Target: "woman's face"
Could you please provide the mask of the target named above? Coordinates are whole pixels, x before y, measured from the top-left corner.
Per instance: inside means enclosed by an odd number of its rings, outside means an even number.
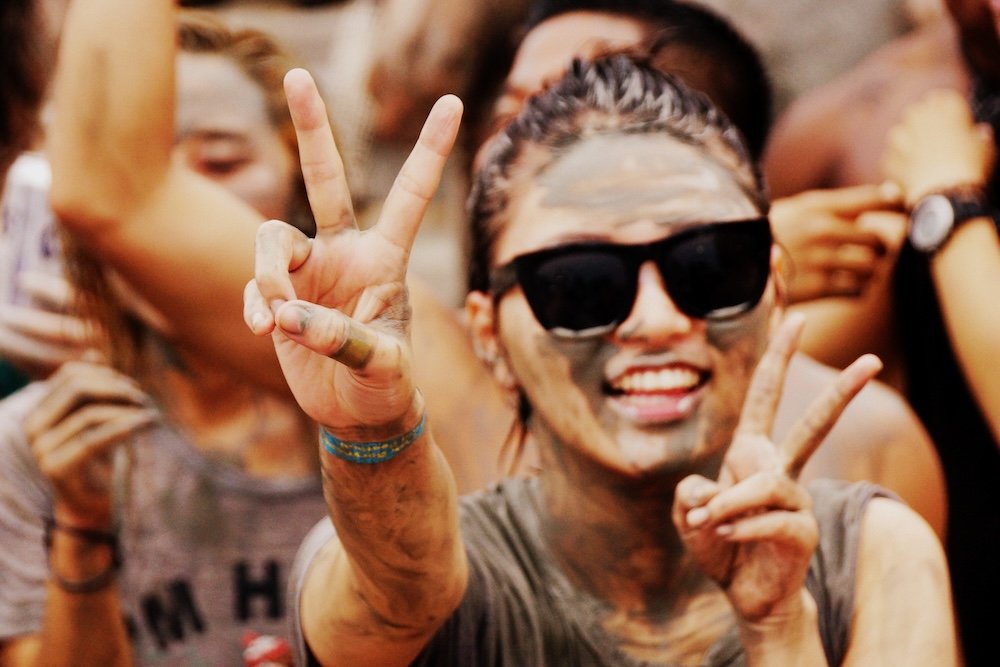
[[[589,59],[610,51],[624,49],[637,45],[644,36],[638,21],[617,15],[588,11],[576,11],[557,15],[537,25],[527,34],[519,45],[496,107],[496,114],[517,115],[527,98],[536,93],[565,72],[574,58]]]
[[[229,59],[216,55],[181,53],[178,58],[177,77],[177,133],[173,159],[219,184],[252,206],[267,218],[284,219],[292,196],[294,157],[269,121],[264,95],[256,84]]]
[[[564,338],[542,328],[517,286],[500,297],[490,315],[502,357],[534,409],[533,429],[549,455],[564,460],[583,457],[624,475],[634,476],[656,471],[714,471],[731,437],[752,370],[763,350],[771,322],[774,288],[770,282],[759,305],[729,320],[696,319],[681,312],[665,290],[660,272],[651,261],[639,268],[638,292],[628,316],[610,334],[587,338]],[[661,133],[597,135],[578,143],[537,173],[525,166],[511,187],[509,223],[496,241],[494,268],[524,253],[584,240],[636,245],[659,240],[703,223],[759,218],[759,208],[723,164],[700,149]]]

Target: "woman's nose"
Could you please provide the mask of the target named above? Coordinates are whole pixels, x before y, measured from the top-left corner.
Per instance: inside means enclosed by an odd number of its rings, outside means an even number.
[[[648,261],[641,266],[639,271],[637,295],[630,314],[616,329],[614,333],[615,338],[621,342],[663,343],[688,335],[696,329],[701,320],[692,318],[680,311],[667,292],[660,273],[654,262]]]

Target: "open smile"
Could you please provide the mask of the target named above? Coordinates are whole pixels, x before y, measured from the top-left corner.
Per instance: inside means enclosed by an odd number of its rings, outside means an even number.
[[[636,367],[628,369],[605,384],[605,392],[610,398],[611,407],[631,421],[644,425],[663,424],[682,420],[691,416],[697,407],[710,376],[709,372],[684,363],[675,363],[649,367]]]

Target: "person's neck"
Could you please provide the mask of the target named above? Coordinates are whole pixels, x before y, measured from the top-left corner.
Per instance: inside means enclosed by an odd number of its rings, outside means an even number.
[[[676,484],[690,472],[667,472],[635,476],[620,475],[584,457],[565,452],[556,456],[550,447],[541,444],[542,468],[541,482],[545,501],[541,508],[543,531],[550,548],[562,568],[575,584],[614,606],[640,614],[656,614],[673,605],[675,595],[698,587],[705,577],[688,557],[670,517]]]
[[[568,467],[565,460],[554,461],[543,452],[541,522],[543,535],[556,563],[573,584],[608,606],[608,614],[602,621],[603,628],[619,642],[620,649],[638,659],[662,662],[666,656],[675,664],[700,664],[706,650],[733,624],[732,610],[723,593],[687,555],[670,518],[675,486],[688,472],[636,478],[622,477],[577,458]]]
[[[259,477],[303,477],[313,475],[318,469],[318,453],[316,429],[291,400],[234,378],[232,373],[193,355],[179,352],[174,348],[163,348],[156,354],[159,358],[152,366],[151,388],[169,420],[190,437],[194,446],[207,457],[219,460]]]

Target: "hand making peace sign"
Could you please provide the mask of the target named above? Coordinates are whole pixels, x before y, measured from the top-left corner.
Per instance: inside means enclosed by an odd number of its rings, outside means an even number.
[[[263,224],[257,234],[256,277],[245,290],[244,315],[249,328],[258,335],[272,333],[283,371],[297,401],[309,415],[333,432],[361,440],[395,436],[418,422],[423,407],[414,387],[408,330],[410,314],[405,282],[408,257],[423,215],[437,187],[458,130],[463,105],[454,95],[441,98],[432,109],[414,148],[397,177],[386,200],[377,224],[364,232],[357,228],[343,166],[332,136],[325,108],[311,77],[303,70],[293,70],[285,77],[285,88],[298,139],[301,164],[318,231],[313,240],[286,223],[271,221]]]
[[[797,481],[798,474],[851,400],[881,368],[881,362],[872,355],[864,355],[839,374],[837,380],[810,407],[779,446],[769,438],[790,359],[794,354],[803,324],[801,316],[789,316],[775,334],[754,373],[732,443],[726,455],[717,482],[692,474],[677,486],[672,518],[688,551],[705,572],[723,588],[737,613],[746,621],[755,622],[782,612],[787,603],[796,601],[818,541],[818,526],[811,512],[811,497]]]

